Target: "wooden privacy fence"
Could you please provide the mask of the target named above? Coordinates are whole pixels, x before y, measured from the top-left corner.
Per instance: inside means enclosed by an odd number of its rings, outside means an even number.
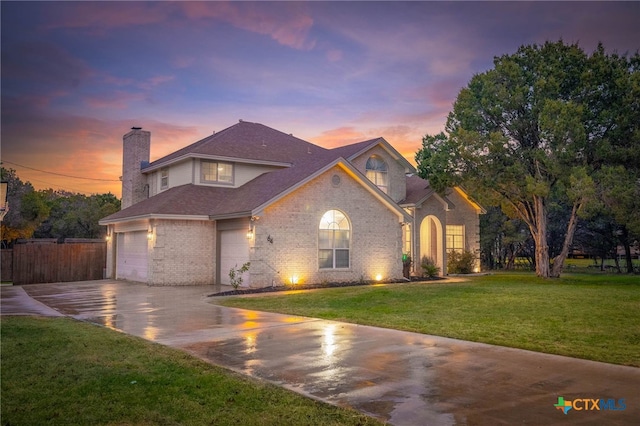
[[[11,279],[15,285],[24,284],[94,280],[103,278],[106,265],[106,242],[102,240],[66,239],[63,243],[59,243],[55,240],[48,240],[24,240],[14,244],[12,252]],[[5,273],[6,264],[3,260],[2,280],[6,282]]]

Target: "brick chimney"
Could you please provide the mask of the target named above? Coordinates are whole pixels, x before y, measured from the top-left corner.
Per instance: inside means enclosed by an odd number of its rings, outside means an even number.
[[[121,208],[124,209],[147,198],[148,198],[148,188],[146,176],[141,173],[142,166],[149,163],[150,155],[150,132],[142,130],[140,127],[132,127],[131,131],[123,136],[123,163],[122,186],[122,197]]]

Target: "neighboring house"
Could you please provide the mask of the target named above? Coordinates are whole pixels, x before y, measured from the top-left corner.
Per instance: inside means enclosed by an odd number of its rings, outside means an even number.
[[[479,213],[483,210],[456,187],[443,197],[435,193],[426,181],[414,175],[415,169],[383,137],[333,149],[326,149],[260,124],[241,121],[233,126],[150,163],[150,132],[135,127],[123,139],[122,211],[101,219],[100,225],[106,225],[108,238],[107,275],[112,278],[144,282],[150,285],[169,285],[230,284],[229,271],[250,261],[249,271],[243,274],[243,285],[254,287],[296,283],[342,282],[401,279],[403,253],[419,259],[423,256],[432,257],[445,274],[448,249],[479,251]],[[413,272],[420,274],[419,260],[414,262]]]

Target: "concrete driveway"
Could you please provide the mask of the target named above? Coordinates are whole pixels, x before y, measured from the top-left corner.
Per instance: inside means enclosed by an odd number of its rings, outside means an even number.
[[[108,327],[189,352],[205,360],[241,373],[264,379],[308,396],[341,406],[348,406],[395,425],[507,425],[520,424],[543,425],[640,425],[640,369],[418,334],[316,319],[221,307],[206,296],[217,291],[214,287],[156,287],[117,281],[104,281],[31,285],[22,287],[2,287],[2,315],[26,313],[55,315],[59,313]],[[575,406],[565,414],[555,407],[560,396]],[[598,411],[591,400],[603,400]],[[21,312],[20,299],[26,304]]]

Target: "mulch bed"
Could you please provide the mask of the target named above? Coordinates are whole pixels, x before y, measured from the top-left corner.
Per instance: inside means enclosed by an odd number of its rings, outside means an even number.
[[[305,290],[331,288],[358,286],[362,286],[378,284],[374,282],[358,282],[338,282],[332,283],[310,284],[288,285],[273,286],[260,288],[250,288],[234,290],[216,293],[208,295],[208,297],[214,297],[238,295],[268,293],[297,290]],[[445,279],[441,277],[430,278],[412,277],[411,281],[403,280],[389,281],[385,281],[384,284],[402,284],[412,282],[435,281]]]

